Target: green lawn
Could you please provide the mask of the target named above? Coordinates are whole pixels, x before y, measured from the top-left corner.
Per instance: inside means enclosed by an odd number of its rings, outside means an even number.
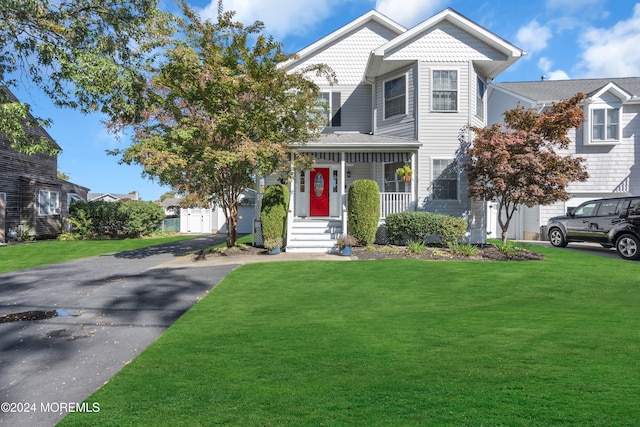
[[[235,425],[239,426],[318,425],[398,426],[407,425],[494,426],[633,426],[640,420],[640,277],[637,263],[548,248],[534,248],[548,255],[546,261],[512,262],[472,262],[397,260],[350,262],[294,262],[245,265],[235,270],[146,350],[86,401],[100,403],[100,413],[70,414],[61,424],[65,426],[177,425],[182,426]]]
[[[0,247],[0,273],[67,261],[98,255],[125,251],[163,244],[196,237],[183,235],[170,237],[137,239],[115,240],[69,241],[59,241],[55,240],[31,242]]]

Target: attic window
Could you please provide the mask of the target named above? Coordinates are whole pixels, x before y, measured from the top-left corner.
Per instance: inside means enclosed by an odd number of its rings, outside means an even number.
[[[403,76],[384,82],[384,118],[387,119],[392,117],[406,114],[406,76]]]

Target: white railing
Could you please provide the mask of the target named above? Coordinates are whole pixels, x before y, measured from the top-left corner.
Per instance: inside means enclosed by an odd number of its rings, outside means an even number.
[[[404,212],[410,210],[412,203],[411,193],[393,192],[388,193],[384,192],[380,194],[380,215],[383,220],[388,214]]]

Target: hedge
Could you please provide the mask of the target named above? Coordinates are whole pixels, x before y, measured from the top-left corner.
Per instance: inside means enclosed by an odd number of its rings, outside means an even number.
[[[356,180],[350,185],[348,193],[348,224],[347,222],[348,233],[356,238],[361,245],[369,245],[375,241],[376,233],[380,216],[380,192],[377,182],[372,180]]]
[[[158,223],[166,217],[162,207],[152,202],[136,201],[118,201],[114,202],[96,201],[89,202],[85,201],[75,201],[69,205],[69,221],[73,227],[73,232],[83,238],[103,237],[120,238],[135,238],[151,234],[157,227]]]
[[[423,241],[428,237],[432,236],[439,237],[442,243],[456,243],[464,237],[468,226],[467,221],[462,218],[458,217],[430,212],[419,211],[415,212],[405,212],[386,215],[386,228],[387,238],[393,242],[399,242],[407,240]]]
[[[288,188],[285,185],[277,184],[268,186],[265,191],[262,201],[261,214],[261,227],[264,246],[269,249],[273,249],[278,246],[282,245],[286,230],[286,225],[289,196]]]

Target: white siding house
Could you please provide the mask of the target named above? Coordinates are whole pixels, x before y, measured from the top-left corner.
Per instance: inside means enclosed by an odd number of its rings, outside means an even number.
[[[578,130],[570,132],[572,142],[566,153],[585,158],[590,178],[585,182],[572,183],[569,187],[571,199],[566,202],[559,202],[552,205],[518,209],[509,230],[509,239],[544,239],[543,228],[550,217],[562,215],[570,208],[590,199],[640,194],[640,114],[640,77],[623,78],[503,83],[491,84],[489,91],[489,124],[502,122],[502,113],[520,104],[527,108],[541,109],[555,102],[572,97],[580,91],[587,96],[583,104],[586,120]]]
[[[296,71],[313,64],[326,64],[336,73],[337,84],[330,86],[318,76],[317,82],[323,92],[322,98],[328,105],[327,127],[319,140],[298,146],[299,151],[315,157],[314,169],[295,174],[290,184],[291,201],[286,246],[288,251],[331,251],[338,235],[348,231],[345,204],[349,185],[356,179],[371,179],[377,181],[381,191],[381,224],[388,213],[412,210],[425,210],[463,216],[469,220],[469,242],[483,242],[486,234],[483,203],[471,203],[467,193],[467,180],[457,161],[461,128],[470,123],[479,126],[487,125],[488,107],[485,93],[487,84],[524,54],[520,49],[449,8],[410,29],[406,29],[378,12],[371,11],[299,52],[296,59],[282,65],[288,70]],[[394,173],[400,165],[410,165],[414,173],[410,182],[403,182]],[[267,177],[266,184],[277,182],[277,177]]]

